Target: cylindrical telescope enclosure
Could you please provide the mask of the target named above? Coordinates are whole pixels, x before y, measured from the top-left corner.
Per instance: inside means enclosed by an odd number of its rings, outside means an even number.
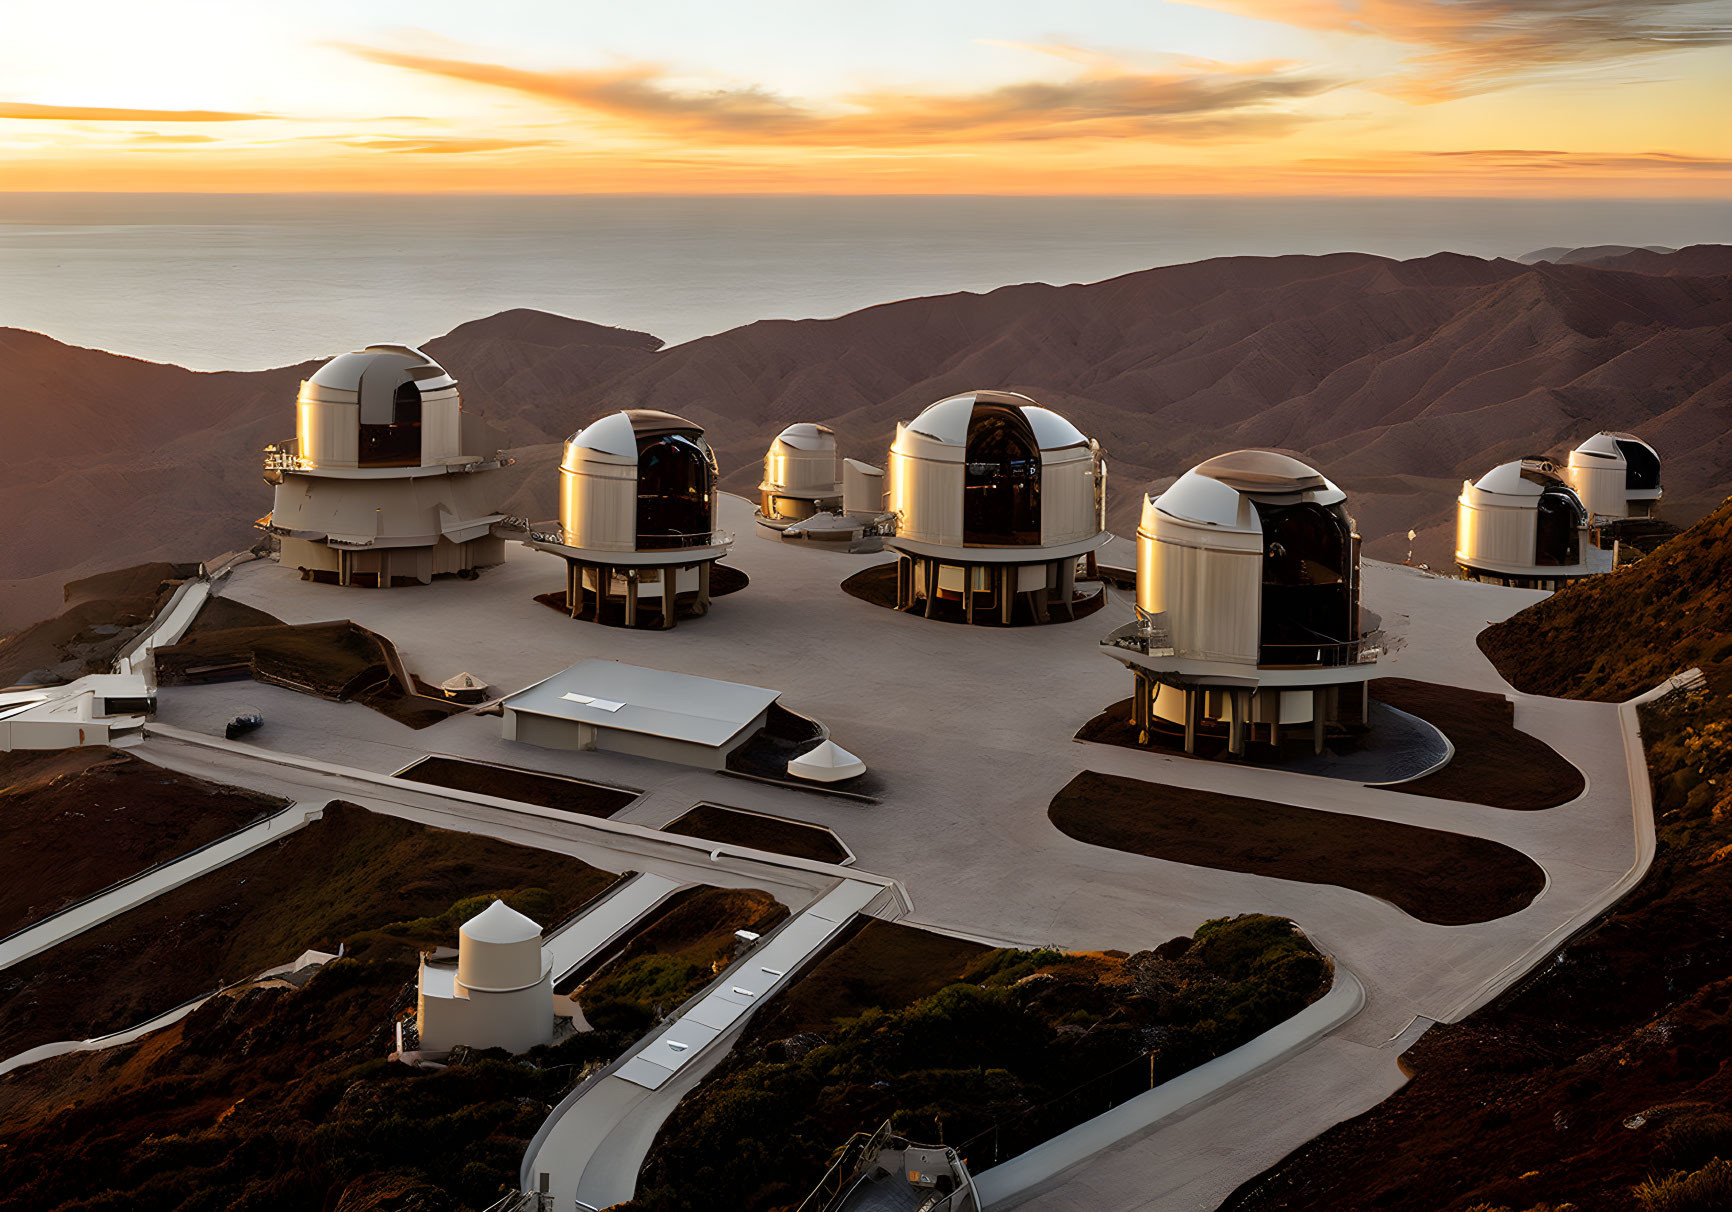
[[[536,985],[545,974],[540,925],[496,899],[486,909],[460,926],[457,981],[469,989],[492,992],[505,992]]]
[[[1186,473],[1158,498],[1145,498],[1138,534],[1138,607],[1144,614],[1159,617],[1176,657],[1267,666],[1331,666],[1355,661],[1359,629],[1359,565],[1357,536],[1341,490],[1314,469],[1290,456],[1268,451],[1239,451],[1213,458]]]
[[[668,413],[646,410],[631,410],[605,415],[567,440],[560,471],[560,521],[567,546],[604,551],[644,551],[706,546],[712,542],[717,496],[717,465],[700,426]]]
[[[374,345],[333,358],[302,384],[297,402],[298,454],[307,470],[435,466],[461,456],[461,402],[456,383],[441,366],[416,348],[394,345]]]
[[[1099,449],[1064,418],[1018,393],[979,390],[937,402],[897,429],[888,464],[888,509],[898,515],[897,537],[921,543],[961,547],[1042,548],[1083,541],[1102,533],[1104,466]]]
[[[1563,478],[1581,499],[1591,518],[1617,520],[1652,516],[1654,502],[1661,497],[1659,457],[1652,447],[1634,435],[1604,431],[1586,439],[1571,452]]]
[[[1552,578],[1584,575],[1591,571],[1584,558],[1589,514],[1577,492],[1562,480],[1550,459],[1532,458],[1504,463],[1473,482],[1465,482],[1458,503],[1456,562],[1467,570],[1508,578]]]
[[[833,431],[821,424],[799,423],[783,429],[766,452],[763,480],[760,485],[760,513],[764,518],[779,522],[797,522],[811,517],[821,510],[840,509],[843,490],[838,474],[836,440]]]

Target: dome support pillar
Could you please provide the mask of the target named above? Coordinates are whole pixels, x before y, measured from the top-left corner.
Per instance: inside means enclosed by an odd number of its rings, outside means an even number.
[[[1185,734],[1184,746],[1186,754],[1195,754],[1196,744],[1201,712],[1201,702],[1197,688],[1187,686],[1184,690]]]
[[[1229,692],[1229,752],[1234,756],[1242,757],[1246,755],[1247,743],[1246,733],[1248,724],[1249,706],[1248,695],[1245,691],[1234,689]]]
[[[1059,561],[1058,590],[1059,598],[1068,618],[1075,621],[1075,609],[1074,605],[1076,560],[1072,558]],[[1089,555],[1092,562],[1093,553]]]
[[[636,569],[629,569],[626,575],[625,626],[629,628],[635,627],[637,622],[638,594],[638,575]]]
[[[671,568],[662,569],[662,629],[670,629],[674,626],[675,612],[675,592],[677,581],[676,569]]]
[[[1325,721],[1327,712],[1328,690],[1320,687],[1312,690],[1312,737],[1314,753],[1320,755],[1324,752],[1325,732]]]

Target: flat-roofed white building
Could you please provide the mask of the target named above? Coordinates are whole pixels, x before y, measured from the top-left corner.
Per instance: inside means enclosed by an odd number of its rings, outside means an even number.
[[[1554,590],[1567,581],[1609,570],[1612,563],[1589,540],[1589,513],[1580,496],[1563,478],[1550,458],[1535,457],[1502,463],[1476,480],[1465,481],[1459,497],[1455,561],[1463,579],[1527,588]]]
[[[776,690],[676,673],[604,659],[588,659],[502,700],[504,738],[548,748],[618,752],[711,769],[725,769],[728,756],[765,726],[771,707],[781,695]]]
[[[301,570],[303,577],[384,588],[399,580],[426,583],[439,574],[473,575],[474,570],[503,561],[503,539],[494,533],[504,489],[495,471],[512,461],[498,451],[496,437],[481,417],[463,412],[456,380],[426,354],[407,345],[374,345],[333,358],[300,385],[295,440],[266,448],[264,478],[274,486],[273,509],[255,525],[279,538],[281,563]]]
[[[1075,565],[1111,539],[1105,528],[1106,465],[1099,446],[1063,417],[1019,393],[976,390],[939,401],[898,427],[889,455],[887,509],[895,515],[895,535],[886,541],[898,554],[897,608],[935,614],[942,607],[959,611],[971,623],[982,608],[1009,624],[1018,598],[1026,599],[1036,619],[1045,622],[1052,607],[1074,616]]]
[[[1134,673],[1133,722],[1146,730],[1158,719],[1184,728],[1186,751],[1194,751],[1199,728],[1225,725],[1231,753],[1243,754],[1252,729],[1261,724],[1277,742],[1283,727],[1306,725],[1319,751],[1329,723],[1365,720],[1365,686],[1375,671],[1379,645],[1361,634],[1359,536],[1346,508],[1346,494],[1314,468],[1286,454],[1251,449],[1217,456],[1190,470],[1157,498],[1145,497],[1137,538],[1137,619],[1102,640],[1104,650]]]
[[[418,980],[418,1026],[422,1052],[445,1053],[461,1045],[478,1049],[501,1048],[515,1055],[552,1041],[554,1026],[551,962],[543,949],[541,926],[497,899],[460,926],[456,965],[430,962],[423,956]]]
[[[716,529],[717,467],[701,426],[669,413],[651,410],[625,410],[604,415],[567,440],[560,469],[560,513],[558,522],[531,526],[527,545],[562,557],[567,563],[566,607],[571,617],[598,619],[622,610],[625,626],[638,626],[641,606],[659,613],[660,627],[672,628],[679,613],[701,615],[709,610],[712,566],[731,547],[734,536]]]

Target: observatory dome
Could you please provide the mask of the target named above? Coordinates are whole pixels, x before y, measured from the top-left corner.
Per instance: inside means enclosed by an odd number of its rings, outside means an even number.
[[[1621,519],[1633,516],[1646,518],[1652,511],[1652,504],[1661,497],[1659,457],[1652,446],[1631,434],[1602,431],[1579,444],[1571,453],[1562,475],[1580,497],[1591,518]]]
[[[542,929],[537,923],[498,900],[494,900],[487,908],[460,926],[457,981],[468,989],[489,992],[506,992],[535,985],[547,974],[542,952]]]
[[[706,546],[712,541],[716,503],[717,464],[700,426],[673,414],[651,410],[626,410],[605,415],[576,433],[566,442],[560,470],[560,520],[567,546],[603,551],[638,551]]]
[[[1464,483],[1458,502],[1456,561],[1468,571],[1517,578],[1565,578],[1590,572],[1584,553],[1589,514],[1579,494],[1560,476],[1558,467],[1548,458],[1530,458],[1502,463],[1474,481]]]
[[[461,455],[461,402],[456,382],[438,363],[413,346],[380,344],[337,356],[302,383],[297,402],[297,434],[300,458],[312,469],[432,466]]]
[[[1346,494],[1314,468],[1287,454],[1262,450],[1242,450],[1216,456],[1189,470],[1158,498],[1145,497],[1138,532],[1138,607],[1144,614],[1162,616],[1176,652],[1198,659],[1257,664],[1333,664],[1358,640],[1359,558],[1354,522],[1345,509]]]
[[[836,510],[841,508],[842,488],[838,474],[838,452],[834,433],[829,427],[814,423],[796,423],[785,428],[772,442],[765,456],[763,480],[760,484],[759,517],[772,525],[804,521],[824,509]]]
[[[1088,540],[1104,532],[1105,466],[1098,447],[1065,418],[1019,393],[980,390],[950,397],[932,404],[898,430],[889,455],[889,508],[899,515],[897,537],[926,544],[967,547],[1054,547]]]

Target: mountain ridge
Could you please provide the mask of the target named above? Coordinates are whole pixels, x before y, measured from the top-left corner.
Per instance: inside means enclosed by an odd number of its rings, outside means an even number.
[[[845,454],[880,463],[896,424],[943,395],[982,386],[1024,391],[1069,416],[1103,444],[1113,473],[1110,522],[1123,534],[1134,526],[1140,495],[1221,449],[1271,444],[1304,452],[1350,492],[1369,554],[1402,558],[1409,526],[1421,532],[1414,558],[1447,564],[1458,483],[1502,460],[1538,451],[1559,452],[1601,427],[1634,431],[1655,444],[1666,461],[1667,511],[1685,522],[1732,494],[1732,247],[1698,245],[1668,255],[1639,250],[1590,265],[1487,260],[1446,252],[1404,261],[1356,253],[1223,258],[1146,270],[1087,285],[1029,283],[888,302],[825,320],[765,320],[669,347],[653,335],[522,308],[474,319],[424,344],[461,382],[467,408],[488,415],[518,457],[507,512],[552,516],[559,441],[603,411],[625,407],[667,408],[707,426],[729,490],[751,494],[768,440],[795,419],[830,423]],[[0,405],[8,417],[8,476],[0,488],[0,543],[9,553],[0,634],[50,611],[65,579],[144,559],[194,559],[252,543],[251,521],[270,507],[258,449],[293,432],[296,385],[317,363],[246,372],[203,372],[65,345],[21,329],[0,329]]]

